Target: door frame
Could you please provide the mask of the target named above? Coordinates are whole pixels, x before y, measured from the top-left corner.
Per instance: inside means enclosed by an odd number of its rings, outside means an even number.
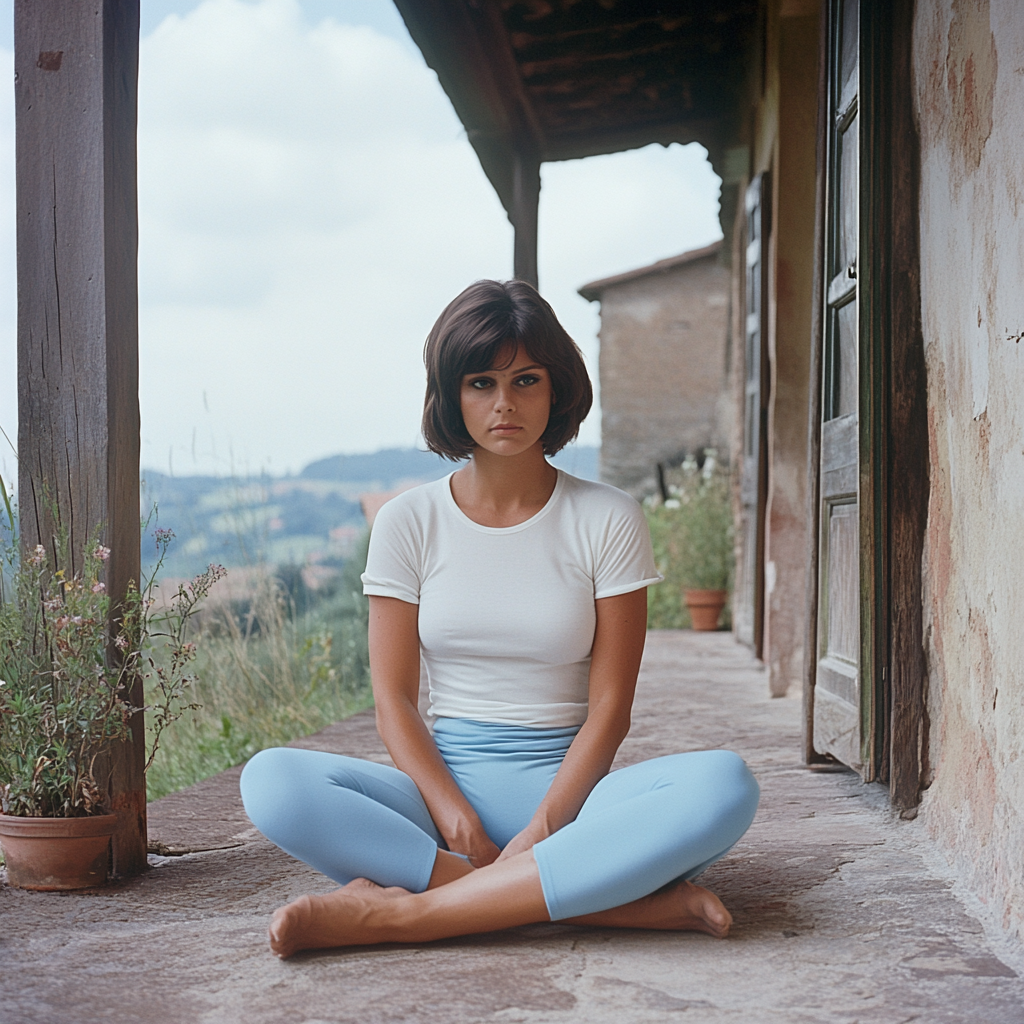
[[[860,0],[860,233],[858,274],[860,407],[861,683],[862,754],[867,778],[888,782],[893,803],[908,816],[913,814],[928,776],[927,669],[924,644],[922,562],[929,492],[926,368],[921,320],[918,218],[920,169],[919,142],[913,111],[912,66],[913,0],[898,0],[882,5]],[[823,0],[819,44],[819,93],[814,306],[812,321],[809,416],[808,511],[814,526],[808,570],[808,610],[805,648],[804,757],[808,764],[829,760],[813,748],[813,707],[818,638],[818,589],[820,550],[818,523],[824,290],[827,286],[824,248],[827,207],[829,62],[835,0]]]

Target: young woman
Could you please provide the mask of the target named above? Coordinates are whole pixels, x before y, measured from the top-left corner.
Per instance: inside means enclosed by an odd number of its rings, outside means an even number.
[[[275,844],[343,885],[327,896],[304,896],[277,911],[270,926],[271,949],[282,958],[304,948],[398,941],[419,942],[549,920],[606,926],[700,930],[722,938],[732,919],[716,896],[688,881],[726,853],[751,825],[759,789],[742,759],[728,751],[701,751],[661,757],[610,773],[613,757],[626,734],[645,637],[647,586],[658,581],[644,516],[634,500],[610,486],[579,480],[556,469],[545,459],[573,439],[592,402],[592,391],[579,351],[536,290],[522,282],[481,281],[468,288],[444,310],[427,340],[423,435],[432,451],[466,464],[446,478],[405,492],[384,506],[375,521],[363,583],[370,602],[370,657],[378,729],[397,768],[321,752],[285,748],[262,751],[246,765],[240,785],[250,820]],[[433,735],[417,707],[421,661],[429,678]]]

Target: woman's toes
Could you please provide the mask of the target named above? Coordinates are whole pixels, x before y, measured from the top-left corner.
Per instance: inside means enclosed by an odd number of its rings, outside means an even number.
[[[723,938],[728,934],[732,921],[731,915],[719,899],[708,890],[689,882],[682,882],[676,891],[681,903],[684,916],[693,922],[683,927],[695,928],[715,937]]]
[[[710,927],[710,933],[720,937],[725,937],[728,933],[732,923],[731,914],[717,898],[713,896],[705,901],[702,915]]]
[[[308,896],[304,896],[275,911],[269,929],[269,939],[272,952],[277,956],[283,959],[293,955],[300,947],[300,939],[307,927],[311,912],[310,900]]]

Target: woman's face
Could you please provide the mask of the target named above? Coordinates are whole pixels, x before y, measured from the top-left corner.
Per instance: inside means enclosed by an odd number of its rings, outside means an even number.
[[[460,392],[461,410],[467,431],[478,447],[502,456],[517,455],[538,443],[548,424],[553,397],[550,375],[546,368],[532,360],[523,346],[519,344],[510,363],[508,348],[500,350],[495,361],[498,366],[506,365],[505,369],[492,369],[463,376]]]

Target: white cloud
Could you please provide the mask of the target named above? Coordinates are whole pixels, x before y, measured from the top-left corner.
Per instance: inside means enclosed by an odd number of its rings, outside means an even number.
[[[326,20],[311,28],[292,0],[208,0],[186,16],[169,18],[143,43],[140,97],[140,175],[144,462],[164,466],[172,449],[177,472],[191,467],[193,429],[198,429],[195,456],[201,467],[227,469],[228,449],[241,467],[281,470],[331,452],[416,442],[422,390],[420,348],[433,318],[450,296],[476,277],[508,274],[511,229],[433,75],[408,47],[371,29]]]
[[[512,231],[437,80],[408,41],[368,25],[347,25],[328,17],[312,24],[296,0],[206,0],[165,19],[142,41],[140,87],[140,335],[144,465],[184,472],[296,468],[324,454],[416,443],[422,390],[421,344],[439,310],[469,281],[511,274]],[[698,148],[674,145],[544,167],[540,229],[541,287],[596,368],[596,310],[574,292],[584,282],[707,243],[717,236],[717,181]],[[14,430],[13,106],[8,92],[0,103],[0,426]],[[598,442],[599,417],[584,426],[583,440]],[[0,471],[7,480],[13,467],[0,451]]]

